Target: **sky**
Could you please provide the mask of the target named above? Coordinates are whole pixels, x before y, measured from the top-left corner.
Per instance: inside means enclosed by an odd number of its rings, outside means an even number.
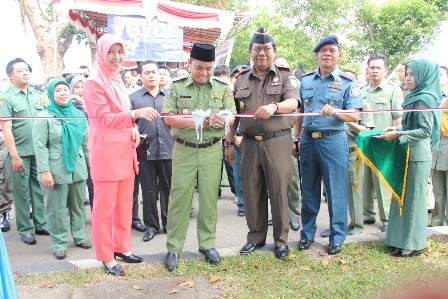
[[[0,51],[0,79],[6,78],[6,74],[1,70],[5,68],[7,62],[17,57],[22,57],[33,67],[32,80],[33,83],[43,83],[44,81],[41,63],[38,55],[36,51],[36,42],[31,27],[28,27],[26,34],[22,27],[19,6],[16,0],[2,0],[2,9],[0,9],[0,28],[4,28],[0,32],[0,37],[3,42],[2,47]],[[425,51],[413,57],[424,57],[431,60],[434,60],[441,65],[448,65],[447,43],[448,39],[448,21],[445,21],[439,35],[433,44]],[[82,41],[80,46],[75,40],[64,57],[65,67],[66,71],[75,69],[81,65],[91,65],[91,56],[90,51]],[[253,2],[258,0],[250,0]]]

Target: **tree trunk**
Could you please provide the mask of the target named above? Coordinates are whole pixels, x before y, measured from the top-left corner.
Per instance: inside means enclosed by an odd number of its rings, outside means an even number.
[[[55,11],[52,17],[48,16],[43,12],[38,0],[18,0],[22,10],[25,14],[33,30],[37,43],[37,52],[41,60],[45,79],[51,76],[60,77],[64,68],[63,58],[73,39],[74,33],[69,33],[64,36],[62,35],[69,24],[68,18],[59,16]]]

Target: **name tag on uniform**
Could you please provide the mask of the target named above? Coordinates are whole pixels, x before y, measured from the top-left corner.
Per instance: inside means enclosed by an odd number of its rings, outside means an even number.
[[[308,86],[304,88],[306,89],[304,90],[313,90],[313,86]]]
[[[192,97],[190,96],[185,96],[181,95],[178,97],[188,99]]]
[[[280,82],[276,82],[278,83],[272,83],[271,86],[278,86],[283,84]]]

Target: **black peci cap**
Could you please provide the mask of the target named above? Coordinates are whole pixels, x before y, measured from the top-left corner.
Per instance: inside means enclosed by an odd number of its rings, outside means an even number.
[[[215,61],[215,47],[212,45],[206,44],[195,43],[192,48],[191,55],[190,53],[190,58],[205,62],[210,62]]]
[[[270,43],[270,42],[275,43],[275,41],[274,39],[268,32],[264,27],[259,27],[259,29],[255,32],[254,33],[251,39],[251,43],[263,44]]]

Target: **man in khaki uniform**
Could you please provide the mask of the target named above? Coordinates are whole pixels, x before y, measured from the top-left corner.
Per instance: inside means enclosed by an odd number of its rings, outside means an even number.
[[[250,254],[258,247],[264,246],[268,229],[268,191],[271,204],[275,250],[275,256],[282,261],[288,254],[288,234],[289,230],[288,209],[288,192],[290,187],[292,167],[291,158],[292,140],[291,129],[294,125],[294,117],[273,117],[274,114],[293,113],[298,107],[299,95],[295,78],[291,79],[287,68],[278,67],[272,62],[277,49],[275,39],[262,26],[253,34],[249,47],[249,52],[254,65],[250,70],[243,71],[238,77],[235,83],[235,99],[241,113],[253,113],[255,117],[237,119],[225,140],[231,145],[239,123],[243,139],[240,145],[241,153],[241,161],[240,166],[242,181],[246,220],[249,230],[247,237],[247,244],[240,250],[240,254]],[[226,157],[231,164],[234,159],[234,152],[232,147],[226,147]]]
[[[172,155],[172,178],[170,195],[168,207],[167,232],[167,247],[168,251],[165,261],[165,265],[168,271],[174,270],[178,265],[179,259],[186,237],[192,202],[194,183],[197,176],[199,187],[199,210],[197,224],[197,231],[200,251],[209,263],[220,264],[220,254],[214,249],[217,217],[217,192],[221,178],[222,150],[220,141],[224,133],[225,118],[216,115],[220,110],[229,109],[232,113],[236,113],[232,92],[227,83],[212,76],[215,57],[215,48],[211,45],[194,43],[190,57],[191,74],[174,80],[171,91],[167,91],[163,106],[162,113],[189,115],[196,110],[206,111],[210,109],[212,115],[203,121],[202,140],[198,138],[195,128],[195,120],[190,117],[183,118],[179,117],[165,118],[165,124],[171,126],[171,134],[175,139]]]
[[[44,199],[43,192],[37,178],[37,167],[32,138],[33,119],[15,119],[13,120],[3,120],[0,122],[8,150],[7,161],[13,189],[14,204],[17,229],[24,243],[31,245],[37,244],[34,234],[42,235],[50,235],[46,226],[46,218],[44,208]],[[39,94],[28,87],[30,76],[32,69],[22,58],[16,58],[8,63],[6,71],[13,85],[0,97],[0,116],[9,117],[32,117],[37,115],[37,113],[45,109]],[[32,217],[33,223],[30,222],[30,206],[32,209]]]
[[[371,82],[361,90],[362,94],[362,98],[368,102],[372,110],[380,110],[401,109],[401,104],[403,100],[403,94],[400,88],[396,85],[385,80],[385,74],[387,71],[387,58],[382,55],[373,55],[368,60],[368,74]],[[377,199],[380,218],[383,225],[382,230],[387,231],[388,220],[389,216],[389,209],[391,194],[380,180],[368,167],[364,167],[363,190],[364,212],[364,224],[375,224],[374,199],[374,191]],[[375,126],[375,130],[384,130],[390,126],[401,126],[401,112],[380,112],[373,114]]]

